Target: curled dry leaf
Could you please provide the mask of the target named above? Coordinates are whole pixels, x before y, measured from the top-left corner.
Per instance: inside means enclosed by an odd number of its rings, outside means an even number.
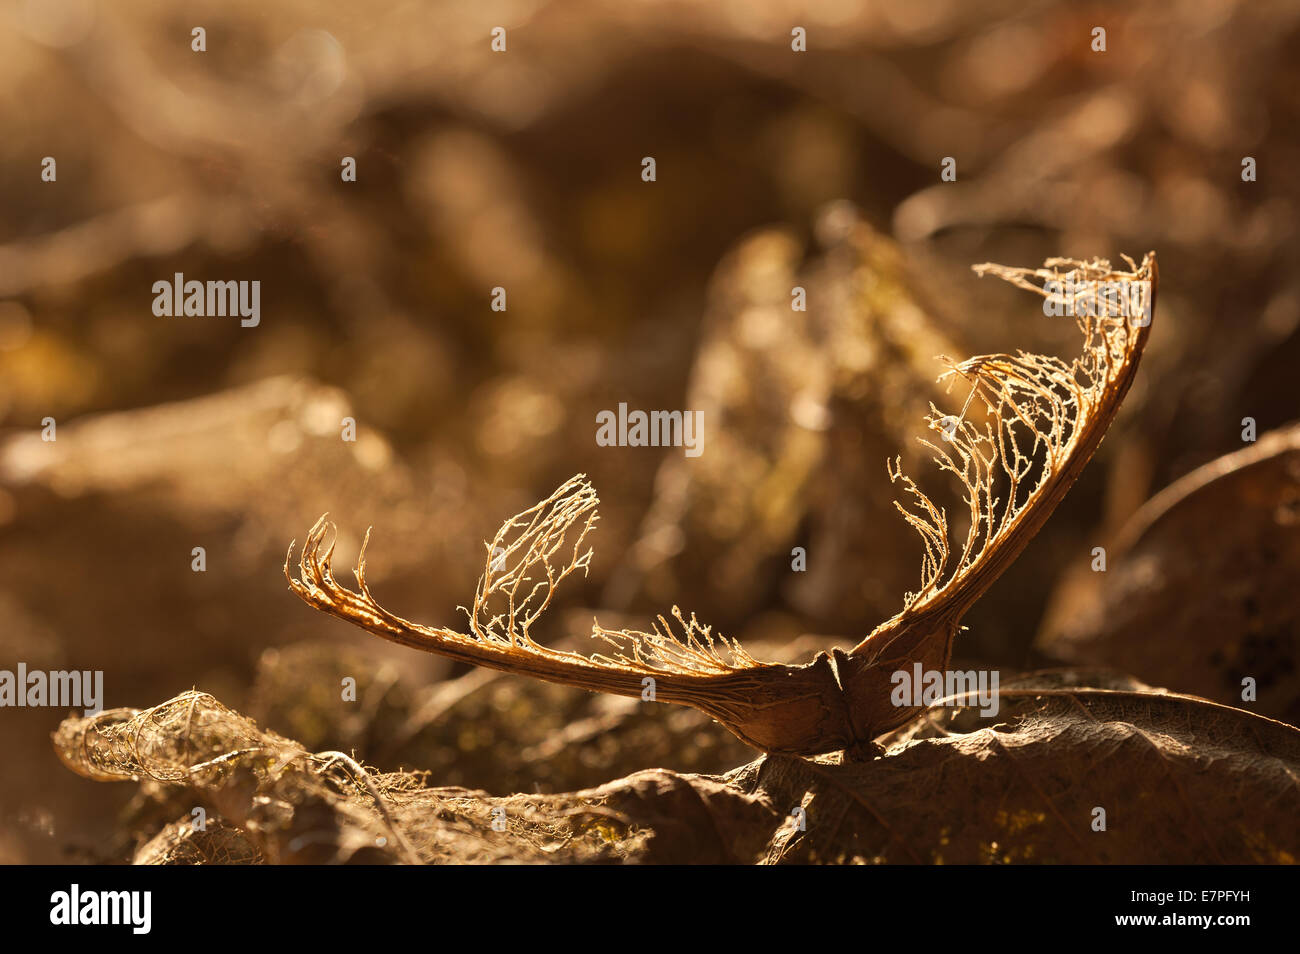
[[[1043,648],[1067,662],[1115,666],[1142,678],[1296,724],[1300,723],[1300,610],[1295,593],[1300,568],[1300,424],[1262,435],[1257,443],[1204,465],[1160,492],[1135,514],[1109,552],[1110,572],[1083,576],[1089,589],[1070,598],[1068,590],[1039,638]],[[1242,697],[1249,678],[1255,698]]]
[[[711,629],[673,609],[674,624],[661,616],[649,632],[593,628],[593,635],[614,647],[614,653],[590,656],[550,649],[534,641],[529,631],[565,577],[588,568],[593,552],[582,545],[596,522],[597,493],[581,475],[571,478],[545,500],[505,522],[489,546],[472,609],[466,610],[469,632],[414,623],[384,610],[374,599],[365,580],[365,543],[355,571],[359,592],[343,586],[331,575],[332,546],[324,543],[329,527],[323,516],[304,541],[297,580],[291,575],[292,543],[284,567],[291,589],[308,604],[394,642],[465,662],[601,692],[639,696],[653,683],[655,700],[692,706],[715,718],[743,740],[767,752],[808,756],[841,749],[858,758],[874,752],[874,738],[908,721],[918,710],[890,702],[890,674],[919,664],[926,670],[945,670],[962,616],[1024,548],[1073,484],[1105,434],[1130,386],[1150,330],[1157,283],[1155,254],[1149,252],[1143,262],[1118,271],[1107,262],[1051,259],[1040,270],[977,265],[977,274],[992,274],[1065,305],[1060,288],[1096,288],[1101,282],[1118,289],[1119,300],[1139,304],[1132,312],[1096,306],[1071,308],[1083,339],[1081,355],[1071,361],[1028,353],[985,355],[949,364],[941,379],[970,386],[959,415],[945,414],[933,405],[926,423],[942,438],[925,442],[940,469],[955,476],[965,491],[970,527],[958,553],[951,548],[947,514],[895,465],[890,479],[901,483],[913,507],[898,507],[925,542],[920,589],[906,595],[903,612],[883,623],[848,653],[837,649],[801,666],[761,664],[734,642],[713,635]]]
[[[967,707],[923,714],[896,734],[885,755],[869,764],[767,756],[720,777],[648,769],[577,793],[497,797],[461,788],[425,787],[422,775],[377,772],[332,753],[315,753],[257,726],[205,693],[187,692],[152,709],[67,719],[56,735],[56,747],[70,768],[99,779],[150,779],[209,809],[213,837],[196,841],[168,826],[136,856],[139,863],[191,863],[213,854],[279,863],[364,862],[522,862],[777,863],[817,862],[1280,863],[1294,862],[1300,842],[1300,729],[1204,700],[1113,680],[1111,690],[1072,685],[1078,674],[1033,674],[1002,688],[995,719]]]
[[[728,780],[779,805],[802,805],[808,832],[773,841],[769,860],[983,863],[1291,863],[1300,848],[1300,732],[1290,726],[1193,697],[1147,691],[1025,687],[1002,689],[998,716],[985,720],[973,709],[953,709],[938,728],[921,716],[909,741],[868,765],[835,765],[775,758],[747,766]]]
[[[202,828],[196,827],[192,817],[185,817],[170,824],[137,850],[133,862],[138,865],[233,865],[262,863],[262,855],[243,832],[216,819],[206,820]]]

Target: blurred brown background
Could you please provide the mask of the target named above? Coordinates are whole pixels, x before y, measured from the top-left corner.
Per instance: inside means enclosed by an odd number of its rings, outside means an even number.
[[[1097,459],[1032,548],[970,616],[958,654],[1013,669],[1052,658],[1051,633],[1071,620],[1070,580],[1154,491],[1242,443],[1241,418],[1254,417],[1261,434],[1297,417],[1300,287],[1295,229],[1300,182],[1300,6],[1268,2],[1105,3],[827,2],[208,2],[17,0],[0,12],[0,667],[104,669],[107,706],[148,706],[195,685],[311,746],[348,749],[384,768],[427,767],[439,784],[559,791],[652,765],[718,772],[749,758],[746,748],[692,713],[654,712],[504,677],[476,677],[317,616],[287,592],[280,569],[286,547],[327,510],[339,524],[343,567],[371,524],[370,581],[383,605],[412,619],[450,623],[471,594],[492,531],[575,472],[587,472],[604,498],[591,574],[568,584],[547,633],[582,648],[592,615],[642,624],[677,603],[767,658],[802,659],[838,640],[852,643],[897,610],[917,580],[920,548],[892,507],[885,458],[924,470],[914,439],[928,401],[944,402],[935,356],[1011,350],[1077,351],[1073,327],[1043,317],[1038,300],[971,275],[970,264],[1159,252],[1161,300],[1142,375]],[[0,709],[0,861],[126,860],[133,845],[114,825],[145,810],[127,791],[78,779],[58,765],[47,740],[62,711]],[[595,413],[623,401],[635,409],[704,409],[704,453],[595,446]],[[261,320],[154,317],[152,284],[178,271],[195,280],[261,280]],[[336,702],[340,672],[363,683],[359,707]],[[1294,647],[1294,612],[1269,639]],[[792,286],[808,288],[808,312],[790,311]],[[793,546],[807,548],[808,572],[790,572]],[[356,157],[358,181],[340,181],[341,157]],[[957,182],[939,182],[941,159],[956,158]],[[42,157],[57,158],[57,182],[40,181]],[[359,422],[355,444],[339,439],[343,416]],[[508,311],[489,308],[492,287],[507,288]],[[206,548],[207,572],[190,571],[192,547]],[[45,416],[58,420],[57,442],[39,440]],[[806,28],[808,52],[790,50],[794,26]],[[206,28],[207,52],[191,51],[192,27]],[[641,181],[643,156],[656,158],[657,182]],[[1258,182],[1241,181],[1244,156],[1257,160]],[[1107,29],[1107,52],[1091,50],[1093,27]],[[495,26],[506,28],[506,52],[489,48]]]

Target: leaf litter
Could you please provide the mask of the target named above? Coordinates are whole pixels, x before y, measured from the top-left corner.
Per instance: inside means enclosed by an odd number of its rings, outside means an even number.
[[[840,680],[854,672],[886,672],[915,657],[946,667],[961,616],[1040,528],[1096,448],[1131,382],[1148,328],[1086,313],[1078,319],[1084,354],[1072,363],[1022,352],[951,362],[945,376],[971,385],[959,417],[932,407],[927,422],[943,442],[924,441],[942,470],[958,477],[970,512],[965,542],[953,563],[946,512],[891,465],[917,509],[899,508],[925,542],[921,589],[906,596],[904,610],[847,654],[838,649],[803,668],[762,662],[677,607],[646,630],[592,628],[612,653],[590,655],[545,647],[529,633],[561,581],[589,566],[593,551],[582,544],[597,521],[595,492],[581,475],[503,525],[490,545],[465,632],[411,623],[379,607],[366,584],[363,543],[354,592],[334,581],[324,518],[313,528],[290,586],[305,602],[399,643],[487,667],[596,691],[638,696],[647,677],[662,684],[660,699],[701,709],[768,754],[721,776],[649,769],[578,792],[497,796],[467,788],[431,785],[426,772],[381,772],[340,751],[312,751],[195,690],[147,710],[119,709],[63,722],[54,745],[67,767],[93,780],[138,782],[158,797],[193,802],[213,818],[202,826],[177,818],[136,850],[137,863],[719,862],[1140,863],[1146,861],[1293,862],[1300,814],[1300,729],[1200,698],[1159,691],[1114,674],[1033,673],[1000,687],[997,717],[949,698],[932,708],[886,712],[879,692],[850,694],[837,718],[798,685],[799,673],[819,672]],[[1154,256],[1120,274],[1103,262],[1050,261],[1043,270],[979,268],[1046,295],[1045,283],[1067,277],[1155,283]],[[1088,825],[1101,811],[1109,838]],[[969,413],[978,396],[985,419]]]

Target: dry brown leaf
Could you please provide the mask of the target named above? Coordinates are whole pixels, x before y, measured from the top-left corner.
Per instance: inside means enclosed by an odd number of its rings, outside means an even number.
[[[1040,636],[1041,646],[1070,663],[1116,666],[1141,678],[1293,723],[1300,723],[1300,608],[1295,591],[1300,569],[1300,425],[1262,435],[1257,443],[1205,465],[1154,496],[1132,519],[1109,554],[1107,573],[1088,573],[1086,594],[1076,594]],[[1243,702],[1243,679],[1253,679],[1257,698]]]
[[[311,529],[302,549],[297,580],[291,575],[292,543],[283,568],[290,587],[306,603],[396,643],[477,665],[587,689],[692,706],[715,718],[743,740],[764,751],[808,755],[844,749],[856,758],[874,752],[874,738],[908,721],[917,710],[890,701],[891,673],[918,665],[929,671],[945,670],[962,616],[1022,551],[1074,483],[1104,435],[1130,386],[1149,333],[1157,285],[1155,254],[1150,252],[1141,264],[1117,271],[1104,261],[1049,260],[1041,269],[975,268],[1056,301],[1055,283],[1117,285],[1126,299],[1134,289],[1145,304],[1146,321],[1104,308],[1080,308],[1074,318],[1083,339],[1082,355],[1072,361],[1021,352],[952,361],[940,379],[970,386],[959,414],[945,414],[932,404],[927,424],[943,438],[938,444],[924,440],[940,469],[954,475],[966,492],[970,526],[959,551],[950,545],[947,515],[894,463],[890,479],[902,483],[915,508],[898,507],[925,542],[920,588],[906,596],[902,613],[880,625],[848,654],[837,649],[802,666],[765,664],[674,606],[673,623],[661,615],[650,631],[608,630],[594,623],[592,635],[614,647],[613,654],[588,656],[541,646],[529,632],[565,578],[589,567],[593,553],[582,544],[595,525],[598,497],[582,474],[570,479],[545,500],[507,521],[488,545],[466,632],[415,623],[384,610],[372,597],[365,578],[365,543],[355,571],[360,591],[350,590],[333,579],[325,516]]]
[[[335,753],[313,753],[252,723],[204,693],[188,692],[153,709],[66,720],[56,737],[56,749],[72,769],[101,780],[147,778],[185,791],[220,817],[221,828],[271,862],[617,861],[658,863],[925,862],[964,863],[1290,863],[1300,854],[1300,729],[1197,698],[1137,688],[1100,689],[1072,686],[1069,673],[1031,675],[1002,690],[995,719],[961,708],[921,717],[891,740],[887,754],[867,764],[767,756],[722,777],[647,770],[574,794],[497,796],[456,788],[426,788],[417,774],[379,774]],[[137,861],[190,863],[169,827]],[[1105,830],[1097,830],[1098,808],[1105,810]]]
[[[203,821],[202,827],[196,826],[196,819],[191,816],[173,822],[137,850],[133,862],[137,865],[229,865],[262,863],[261,855],[242,831],[224,824],[218,819]]]

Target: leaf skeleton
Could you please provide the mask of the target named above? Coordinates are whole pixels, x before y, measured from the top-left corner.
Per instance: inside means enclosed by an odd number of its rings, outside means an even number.
[[[944,434],[940,445],[920,437],[941,471],[952,474],[962,486],[971,524],[958,554],[949,539],[948,516],[902,470],[898,457],[886,469],[908,503],[894,502],[924,545],[919,588],[906,594],[902,611],[879,625],[847,653],[837,648],[799,666],[759,662],[738,645],[677,608],[653,621],[649,630],[609,630],[594,622],[591,635],[609,648],[594,655],[554,649],[534,641],[530,631],[566,576],[589,569],[593,551],[583,544],[597,522],[598,495],[583,474],[572,477],[541,502],[507,520],[490,544],[467,620],[467,631],[411,622],[378,605],[365,580],[367,533],[354,572],[359,589],[351,590],[332,576],[334,542],[324,545],[332,526],[323,515],[306,537],[294,577],[291,543],[284,567],[291,590],[309,605],[395,643],[472,664],[599,692],[641,697],[646,676],[654,679],[655,700],[700,709],[747,743],[766,752],[805,756],[843,750],[849,759],[867,759],[879,750],[873,740],[911,720],[920,710],[890,702],[891,674],[918,664],[925,670],[946,670],[963,615],[1022,552],[1072,486],[1102,440],[1135,377],[1150,332],[1159,275],[1153,251],[1139,264],[1126,257],[1127,269],[1114,269],[1106,260],[1049,259],[1037,270],[985,264],[973,268],[1049,298],[1048,283],[1108,282],[1149,285],[1147,319],[1139,323],[1096,308],[1072,316],[1083,338],[1081,353],[1071,361],[1025,352],[979,356],[948,364],[939,380],[962,378],[972,386],[960,416],[942,414],[932,403],[925,423]],[[977,395],[986,413],[981,423],[967,417]]]

